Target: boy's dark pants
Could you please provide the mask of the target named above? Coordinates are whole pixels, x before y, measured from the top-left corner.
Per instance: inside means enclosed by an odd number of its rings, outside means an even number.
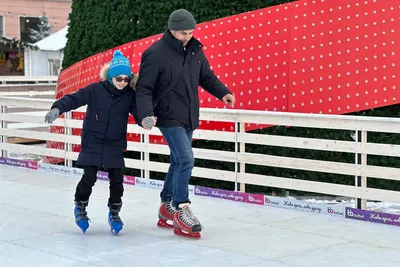
[[[92,192],[92,188],[97,180],[97,173],[100,169],[98,167],[90,166],[84,166],[84,173],[81,179],[76,188],[75,197],[75,201],[88,201],[90,196]],[[110,185],[109,187],[110,191],[110,195],[108,203],[112,204],[117,203],[121,203],[124,189],[123,186],[123,178],[122,169],[116,168],[107,169],[108,173],[108,176],[110,180]]]

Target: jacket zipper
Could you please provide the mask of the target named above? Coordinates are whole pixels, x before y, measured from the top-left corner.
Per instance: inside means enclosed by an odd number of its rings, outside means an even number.
[[[113,107],[121,98],[122,97],[120,97],[115,100],[113,100],[113,102],[109,110],[107,124],[106,128],[105,137],[107,137],[107,134],[109,126],[110,117],[111,111]],[[104,150],[104,144],[102,150],[101,163],[104,168],[103,160]],[[97,120],[97,115],[96,118]]]

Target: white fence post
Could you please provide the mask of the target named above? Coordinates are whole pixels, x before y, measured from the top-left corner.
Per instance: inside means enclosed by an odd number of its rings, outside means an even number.
[[[143,161],[144,161],[144,150],[142,151],[140,151],[140,160]],[[144,144],[144,134],[140,134],[140,143],[143,144]],[[144,178],[144,170],[142,167],[140,170],[140,177],[143,178]]]
[[[361,145],[362,149],[361,156],[361,169],[368,165],[367,162],[367,153],[364,152],[364,146],[367,142],[367,131],[363,130],[362,132],[361,130]],[[362,175],[361,178],[361,187],[363,188],[367,188],[367,177],[364,175]],[[365,199],[361,199],[361,209],[366,209],[367,207],[367,200]]]
[[[243,142],[239,142],[239,152],[241,153],[245,153],[245,143]],[[242,121],[239,125],[239,132],[241,133],[245,133],[245,123],[242,123]],[[241,163],[239,164],[240,168],[239,169],[240,173],[245,173],[245,163]],[[242,192],[246,192],[246,184],[244,183],[240,183],[240,191]]]
[[[8,107],[6,106],[0,106],[1,110],[0,113],[2,114],[6,114],[8,111]],[[8,137],[6,135],[2,135],[1,138],[1,143],[8,143]],[[8,127],[7,124],[8,124],[7,121],[1,121],[1,127],[2,129],[6,129]],[[1,155],[3,157],[8,157],[8,151],[6,150],[2,150]]]
[[[239,121],[238,123],[237,118],[235,115],[235,121],[234,119],[235,128],[234,126],[235,132],[235,138],[234,142],[235,142],[234,146],[235,158],[235,167],[234,165],[235,177],[234,190],[237,191],[238,189],[238,147],[238,139],[239,125]]]
[[[356,153],[355,156],[355,164],[359,166],[362,171],[363,167],[367,165],[367,155],[364,151],[364,146],[367,142],[367,131],[362,130],[356,130],[355,133],[355,140],[357,144],[361,144],[361,153]],[[367,178],[366,176],[356,175],[355,180],[355,186],[357,187],[361,187],[366,188],[367,186]],[[367,203],[366,199],[362,199],[356,198],[356,208],[361,209],[366,209],[367,205],[365,204]]]
[[[66,112],[65,114],[65,118],[64,133],[67,137],[68,136],[72,135],[72,128],[68,127],[67,126],[67,120],[73,119],[72,118],[72,112]],[[64,150],[67,152],[71,152],[72,150],[72,144],[70,143],[65,142],[64,145]],[[64,160],[65,166],[72,167],[72,160],[68,159]]]
[[[149,155],[150,153],[145,150],[144,155],[144,160],[146,163],[150,161],[150,155]],[[149,179],[150,177],[150,171],[149,169],[145,167],[144,172],[144,178]],[[144,142],[145,145],[147,146],[149,143],[149,134],[145,133],[147,134],[143,134]],[[147,164],[144,165],[147,166]]]
[[[10,124],[6,121],[3,121],[3,125],[1,126],[5,129],[8,128],[8,124]],[[3,106],[3,113],[5,113],[5,114],[9,112],[8,108],[7,106]],[[7,136],[3,136],[3,139],[4,143],[8,143],[8,138]],[[8,157],[8,152],[7,150],[3,152],[4,156],[4,157]]]
[[[6,142],[5,138],[7,137],[3,135],[0,135],[0,141],[1,143],[5,143]],[[0,108],[0,114],[4,114],[5,112],[5,106],[1,105]],[[0,123],[1,129],[5,128],[5,121],[1,120]],[[5,152],[6,154],[6,150],[1,150],[1,155],[2,157],[6,157]]]
[[[361,133],[357,128],[355,131],[355,136],[354,136],[356,144],[358,145],[360,141],[361,137]],[[355,175],[355,187],[359,187],[361,184],[361,178],[359,175]],[[355,164],[358,165],[359,165],[360,161],[361,161],[361,157],[360,153],[355,153]],[[361,208],[361,199],[355,198],[355,202],[356,208]]]

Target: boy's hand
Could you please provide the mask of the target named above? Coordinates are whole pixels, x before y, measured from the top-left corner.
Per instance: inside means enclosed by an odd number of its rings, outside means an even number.
[[[45,122],[47,122],[51,124],[51,123],[58,118],[60,114],[60,110],[58,108],[54,108],[52,109],[46,114],[45,118]]]
[[[141,123],[143,128],[147,130],[151,130],[152,128],[156,123],[156,118],[153,116],[148,116],[143,119]]]

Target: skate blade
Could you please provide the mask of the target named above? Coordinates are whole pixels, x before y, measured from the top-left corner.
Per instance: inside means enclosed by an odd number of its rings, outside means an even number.
[[[119,233],[123,228],[124,227],[113,228],[111,224],[108,226],[110,226],[110,230],[114,235],[118,235]]]
[[[157,224],[158,227],[165,228],[174,228],[174,226],[173,225],[168,223],[167,220],[161,219],[160,218]]]
[[[183,236],[193,238],[201,238],[201,234],[200,232],[196,232],[188,233],[178,228],[175,228],[174,230],[174,234]]]
[[[119,233],[119,232],[123,229],[119,230],[110,229],[110,230],[114,235],[118,235]]]
[[[123,228],[123,224],[119,225],[113,225],[113,223],[112,222],[108,222],[109,224],[110,230],[114,235],[118,235],[119,233]]]
[[[90,226],[84,227],[83,227],[78,224],[77,223],[78,228],[85,234],[86,232],[89,227]]]

